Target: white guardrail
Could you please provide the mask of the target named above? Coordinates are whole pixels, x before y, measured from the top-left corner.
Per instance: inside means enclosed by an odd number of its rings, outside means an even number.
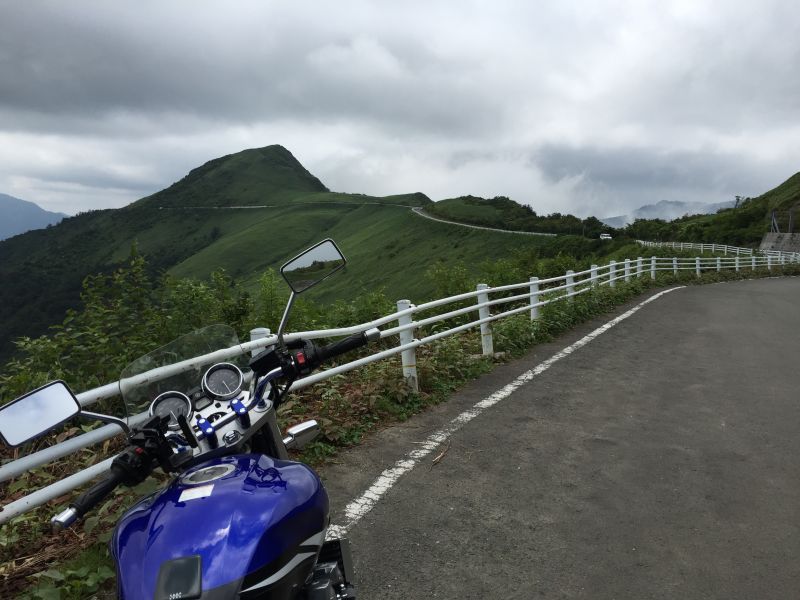
[[[296,382],[292,389],[297,390],[364,365],[401,353],[403,375],[411,389],[418,390],[415,348],[475,327],[480,327],[483,355],[494,355],[491,322],[516,314],[529,313],[531,320],[538,318],[540,308],[550,303],[570,299],[597,286],[614,286],[619,282],[645,276],[655,279],[658,272],[694,271],[699,277],[703,271],[772,269],[776,266],[800,261],[800,255],[785,253],[756,254],[750,249],[708,244],[699,245],[641,242],[644,246],[663,246],[726,253],[730,256],[688,258],[684,257],[627,259],[577,272],[569,271],[563,276],[541,279],[532,276],[528,282],[494,287],[481,284],[473,291],[416,305],[407,300],[398,300],[396,312],[369,322],[345,328],[301,332],[285,335],[285,341],[339,337],[379,327],[383,338],[399,336],[399,345],[311,375]],[[117,425],[106,425],[0,466],[0,482],[7,481],[28,471],[104,441],[121,433]],[[0,507],[0,524],[69,492],[99,476],[110,467],[112,457]],[[143,381],[156,381],[190,369],[196,365],[225,360],[273,345],[277,337],[262,329],[253,331],[251,341],[179,363],[156,369],[138,376]],[[119,395],[119,381],[77,394],[78,399],[83,407]],[[421,328],[477,311],[477,319],[417,338],[414,333]],[[418,319],[414,316],[435,310],[439,313]],[[468,306],[451,306],[471,300]]]
[[[678,242],[657,242],[637,240],[637,243],[647,247],[662,247],[685,251],[692,250],[700,250],[701,252],[722,253],[726,255],[749,256],[756,254],[766,256],[783,257],[791,262],[796,262],[800,253],[791,253],[774,250],[763,251],[750,248],[739,247],[717,244],[700,243]]]

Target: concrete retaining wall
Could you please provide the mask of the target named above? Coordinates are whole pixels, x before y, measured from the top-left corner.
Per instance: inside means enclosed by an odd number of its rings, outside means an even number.
[[[800,252],[800,233],[787,234],[777,233],[767,233],[762,240],[759,250],[766,251],[773,250],[785,252]]]

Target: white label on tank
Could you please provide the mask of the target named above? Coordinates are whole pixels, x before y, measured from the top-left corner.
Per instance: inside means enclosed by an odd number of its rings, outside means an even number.
[[[212,493],[214,487],[213,483],[208,485],[200,486],[186,489],[182,492],[179,498],[178,502],[185,502],[191,500],[203,498],[210,496]]]

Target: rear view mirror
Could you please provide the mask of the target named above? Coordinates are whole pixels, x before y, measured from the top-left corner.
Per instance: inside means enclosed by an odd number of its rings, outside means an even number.
[[[19,398],[0,408],[0,437],[9,446],[16,447],[44,434],[81,412],[81,405],[69,388],[63,381],[54,381]]]
[[[330,239],[326,239],[305,251],[286,263],[281,268],[281,273],[295,294],[301,293],[317,284],[345,266],[346,260],[334,242]]]

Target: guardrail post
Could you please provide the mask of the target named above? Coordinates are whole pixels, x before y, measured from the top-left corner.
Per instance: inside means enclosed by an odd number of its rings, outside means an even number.
[[[727,257],[728,253],[728,247],[729,249],[728,245],[725,245],[724,248],[724,253]]]
[[[624,262],[624,278],[625,282],[629,282],[631,278],[631,266],[630,259],[626,258]]]
[[[740,271],[740,258],[737,253],[737,255],[735,259],[735,271],[738,272]]]
[[[573,301],[573,295],[575,291],[574,280],[574,271],[569,269],[566,273],[565,284],[566,282],[566,295],[568,303]]]
[[[756,257],[753,255],[751,255],[751,270],[755,270],[756,268]]]
[[[490,356],[494,356],[493,345],[493,341],[491,324],[487,322],[480,325],[481,338],[483,355]],[[484,304],[489,301],[488,292],[481,290],[487,290],[489,286],[486,284],[477,284],[477,290],[482,292],[477,295],[478,304]],[[487,318],[491,316],[490,310],[488,306],[479,307],[479,319]]]
[[[701,261],[700,257],[696,257],[696,273],[697,277],[701,277]]]
[[[767,255],[767,264],[768,270],[772,271],[772,255]]]
[[[539,317],[539,306],[536,306],[539,300],[539,277],[530,277],[530,317],[532,321]]]
[[[651,266],[650,271],[651,279],[654,280],[656,279],[656,265],[657,259],[655,256],[651,256]]]
[[[643,272],[643,257],[637,257],[637,262],[636,277],[639,278],[642,276]]]
[[[721,257],[717,257],[716,264],[718,273],[719,272],[721,271]]]
[[[780,262],[781,266],[784,266],[785,264],[785,256],[786,255],[782,254],[780,256]]]
[[[740,254],[740,248],[738,247],[736,247],[736,255],[739,256]]]
[[[616,261],[611,260],[609,263],[609,284],[612,288],[616,286]]]
[[[271,333],[269,328],[260,327],[258,328],[251,329],[250,334],[250,340],[253,341],[258,339],[262,339],[268,337]],[[259,353],[263,351],[263,348],[260,348],[251,350],[251,356],[254,356]]]
[[[416,365],[416,352],[415,348],[410,348],[401,353],[403,376],[407,384],[415,393],[419,391],[417,370]],[[410,328],[399,332],[400,344],[402,346],[414,341],[414,329]],[[397,301],[397,311],[405,311],[413,306],[410,300],[405,299]],[[398,317],[398,325],[401,326],[407,325],[413,322],[413,314],[409,314]]]
[[[677,257],[673,257],[673,262],[672,260],[673,266],[673,273],[676,277],[678,274],[678,259]]]
[[[598,273],[598,265],[594,264],[590,268],[590,282],[592,287],[597,287],[599,283],[598,278],[599,280]]]

